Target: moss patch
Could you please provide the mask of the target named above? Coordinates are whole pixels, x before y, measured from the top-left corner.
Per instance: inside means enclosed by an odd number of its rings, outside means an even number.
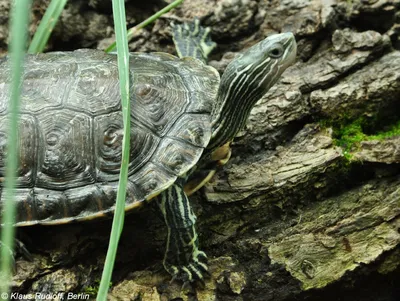
[[[334,144],[341,147],[344,151],[344,155],[346,159],[351,160],[352,158],[351,152],[357,149],[361,141],[376,140],[381,140],[400,135],[400,119],[390,124],[384,123],[376,118],[361,117],[355,120],[350,121],[344,116],[342,123],[338,121],[332,121],[326,120],[320,121],[321,126],[326,127],[332,127],[333,129]]]
[[[100,279],[98,279],[94,281],[94,285],[92,286],[88,286],[84,288],[83,292],[89,295],[94,298],[95,297],[97,296],[99,288],[100,283]],[[112,282],[110,282],[109,287],[112,287]]]

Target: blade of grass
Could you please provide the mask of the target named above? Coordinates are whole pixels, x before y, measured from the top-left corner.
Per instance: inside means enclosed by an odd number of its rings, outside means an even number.
[[[162,15],[179,5],[184,1],[182,0],[176,0],[153,15],[148,18],[144,21],[132,28],[127,31],[128,41],[131,40],[135,32],[145,27],[156,20],[157,19]],[[114,50],[116,46],[116,42],[114,42],[104,51],[108,53]]]
[[[67,0],[52,0],[47,9],[35,33],[28,50],[28,53],[38,53],[43,52],[52,31],[53,31],[54,27],[58,20],[60,15],[66,4]]]
[[[120,91],[121,97],[124,128],[124,133],[122,147],[122,158],[116,204],[107,254],[97,297],[97,300],[102,301],[106,300],[117,250],[119,240],[123,227],[127,179],[128,175],[130,132],[130,110],[129,87],[129,53],[126,32],[126,24],[124,0],[112,0],[115,32],[118,46],[117,51],[118,66],[120,83]]]
[[[9,291],[9,285],[11,281],[11,266],[13,263],[9,249],[13,250],[15,230],[14,228],[15,218],[15,195],[16,173],[18,162],[17,136],[19,103],[21,88],[21,78],[27,38],[27,29],[31,0],[18,0],[14,2],[11,14],[11,30],[10,34],[11,36],[9,49],[10,57],[9,61],[12,69],[12,81],[10,94],[8,136],[6,162],[6,174],[3,193],[5,201],[3,205],[2,227],[1,240],[5,247],[1,248],[0,273],[1,273],[0,286],[0,296],[6,296]]]

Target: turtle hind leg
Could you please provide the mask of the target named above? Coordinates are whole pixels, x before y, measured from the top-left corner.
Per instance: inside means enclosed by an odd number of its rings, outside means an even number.
[[[198,241],[198,236],[195,227],[196,218],[193,212],[188,199],[180,184],[174,184],[161,194],[159,201],[159,205],[166,224],[168,228],[167,245],[163,263],[165,268],[172,276],[172,280],[182,280],[184,283],[189,282],[203,281],[204,275],[208,275],[207,257],[205,253],[199,250]]]
[[[16,267],[15,254],[21,254],[24,259],[31,262],[33,261],[33,257],[31,253],[29,252],[24,243],[22,243],[19,239],[15,238],[14,239],[14,244],[15,250],[13,251],[9,246],[5,244],[0,240],[0,252],[4,251],[1,249],[5,249],[9,254],[11,261],[11,267],[13,272],[15,273],[16,271]],[[0,261],[1,263],[1,259],[0,257]]]
[[[173,31],[173,40],[179,57],[194,57],[203,61],[206,62],[209,54],[216,46],[216,43],[211,40],[210,33],[210,29],[200,26],[200,21],[196,18],[193,22],[189,23],[185,23],[178,25],[173,23],[171,24]]]

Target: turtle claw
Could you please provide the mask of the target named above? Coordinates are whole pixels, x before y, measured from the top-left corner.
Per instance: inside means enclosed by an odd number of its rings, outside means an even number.
[[[206,272],[205,270],[203,274],[205,275],[203,275],[205,279],[206,278],[208,279],[211,278],[212,275],[207,269]]]
[[[26,247],[24,243],[17,239],[15,239],[15,247],[19,254],[21,254],[26,260],[31,262],[33,261],[33,257],[32,255]]]
[[[204,285],[204,278],[210,275],[208,271],[207,261],[207,257],[203,251],[199,251],[191,255],[192,256],[191,260],[186,265],[182,266],[178,266],[170,264],[166,262],[164,264],[165,268],[172,276],[171,283],[177,281],[175,280],[181,281],[185,284],[187,281],[188,283],[199,282]]]
[[[204,278],[208,278],[209,273],[208,271],[205,273],[207,276],[203,278],[198,278],[190,280],[184,280],[181,289],[181,291],[192,291],[193,289],[193,285],[201,289],[204,289],[205,287],[205,282]],[[170,282],[170,284],[172,284],[176,281],[182,280],[180,276],[177,274],[173,276]],[[187,276],[183,277],[186,278],[187,278]]]

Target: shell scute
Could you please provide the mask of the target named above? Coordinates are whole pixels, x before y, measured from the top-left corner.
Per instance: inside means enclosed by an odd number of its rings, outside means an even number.
[[[160,137],[164,136],[169,130],[172,125],[184,112],[190,101],[190,93],[188,89],[180,79],[179,74],[169,72],[158,75],[137,75],[132,88],[136,90],[132,97],[136,98],[131,102],[135,104],[132,106],[131,115],[133,119],[147,128],[155,130]]]
[[[19,163],[17,171],[17,187],[23,187],[32,186],[34,183],[34,179],[37,160],[37,140],[34,138],[37,136],[35,119],[31,116],[22,114],[18,126],[18,161]],[[4,181],[5,170],[7,153],[8,131],[9,118],[6,116],[0,116],[0,182]]]
[[[76,73],[75,80],[71,86],[71,91],[65,101],[66,107],[79,110],[94,115],[110,112],[112,110],[117,110],[120,108],[118,68],[115,64],[99,63],[95,65],[89,62],[80,64],[77,72]]]
[[[209,115],[205,114],[184,114],[173,126],[170,131],[169,135],[182,140],[186,143],[202,148],[206,147],[211,136],[211,131],[209,127],[211,120]]]
[[[40,142],[40,146],[38,162],[38,169],[36,183],[37,187],[53,189],[66,189],[79,186],[83,186],[95,182],[95,173],[93,167],[94,155],[91,140],[91,121],[90,117],[82,113],[66,110],[58,110],[51,113],[38,116],[38,123]]]
[[[118,181],[121,162],[122,151],[123,129],[122,112],[114,112],[109,114],[98,116],[94,118],[94,123],[95,143],[95,153],[97,173],[97,181]],[[160,138],[151,131],[131,120],[130,149],[129,174],[134,173],[146,163],[153,154],[158,145]]]
[[[73,62],[61,62],[54,64],[48,61],[39,61],[35,60],[29,55],[25,63],[25,67],[22,77],[23,80],[21,88],[20,107],[20,112],[29,113],[43,111],[53,108],[60,108],[63,101],[71,89],[71,86],[74,80],[74,75],[77,69],[77,64]],[[4,70],[0,70],[0,99],[6,99],[9,97],[11,85],[11,71],[8,64],[1,64]],[[0,113],[6,113],[7,107],[7,102],[0,101]],[[38,55],[38,58],[43,57]]]

